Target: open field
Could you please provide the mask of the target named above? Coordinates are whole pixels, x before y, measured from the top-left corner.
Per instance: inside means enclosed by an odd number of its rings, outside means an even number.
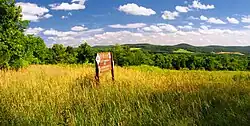
[[[173,125],[181,126],[190,125],[249,125],[250,119],[250,72],[227,72],[222,71],[218,72],[196,71],[175,71],[163,70],[156,68],[144,66],[140,67],[131,67],[125,68],[115,67],[115,74],[116,80],[113,84],[108,74],[101,78],[101,86],[95,87],[90,86],[94,83],[94,67],[90,65],[49,65],[45,66],[31,66],[18,72],[14,71],[0,72],[0,125],[98,125]]]

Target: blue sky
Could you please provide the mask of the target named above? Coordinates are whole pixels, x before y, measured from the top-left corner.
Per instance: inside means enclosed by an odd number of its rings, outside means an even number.
[[[27,34],[33,34],[42,37],[48,46],[50,46],[55,43],[74,46],[78,45],[85,41],[92,45],[103,45],[131,43],[146,43],[166,45],[173,45],[181,43],[186,43],[194,45],[250,45],[250,38],[248,35],[250,32],[250,0],[229,0],[225,1],[221,0],[140,0],[57,0],[17,0],[17,6],[21,6],[23,10],[23,20],[31,20],[30,27],[26,31]]]

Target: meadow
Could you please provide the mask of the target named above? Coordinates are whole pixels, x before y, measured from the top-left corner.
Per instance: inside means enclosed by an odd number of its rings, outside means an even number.
[[[27,126],[32,125],[90,125],[117,125],[121,126],[144,125],[167,125],[171,126],[208,125],[230,125],[234,126],[239,125],[249,125],[250,119],[250,72],[208,71],[187,71],[163,70],[159,68],[146,66],[128,67],[115,67],[115,80],[113,83],[109,73],[101,75],[101,82],[99,86],[95,86],[94,73],[94,65],[32,65],[27,68],[16,71],[0,71],[0,125],[23,125]]]

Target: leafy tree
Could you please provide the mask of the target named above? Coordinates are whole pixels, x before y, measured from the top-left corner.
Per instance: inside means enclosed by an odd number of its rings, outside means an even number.
[[[82,44],[77,48],[77,53],[78,53],[77,57],[78,61],[77,62],[82,64],[83,63],[94,63],[95,57],[95,51],[91,46],[86,43]]]
[[[0,0],[0,56],[1,54],[0,63],[0,68],[3,69],[9,68],[18,69],[27,65],[33,62],[33,50],[31,44],[31,37],[29,37],[25,36],[24,31],[27,27],[29,23],[28,21],[22,21],[21,8],[16,6],[15,5],[15,1],[13,0]]]
[[[28,39],[27,45],[28,44],[26,51],[27,52],[31,53],[31,57],[32,56],[30,60],[31,63],[34,64],[45,64],[45,61],[48,49],[47,49],[46,45],[43,40],[43,39],[39,37],[31,36],[29,34]]]
[[[76,49],[75,49],[72,47],[68,46],[66,49],[66,54],[67,52],[66,56],[67,55],[65,59],[66,61],[65,62],[70,64],[74,64],[77,63],[77,53]]]
[[[124,66],[125,64],[129,64],[128,59],[124,58],[126,57],[127,57],[127,56],[130,51],[128,47],[126,46],[121,46],[117,44],[112,48],[113,56],[115,63],[116,64],[120,66]]]
[[[51,50],[52,52],[52,59],[53,57],[52,63],[54,64],[65,63],[65,59],[67,55],[65,47],[61,44],[54,44]]]

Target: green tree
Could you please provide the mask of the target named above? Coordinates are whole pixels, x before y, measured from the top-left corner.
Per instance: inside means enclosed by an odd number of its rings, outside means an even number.
[[[114,61],[115,63],[116,64],[120,66],[129,65],[129,61],[128,57],[127,57],[130,52],[129,48],[127,46],[123,46],[116,44],[112,49]]]
[[[27,35],[28,39],[27,46],[28,44],[26,51],[27,53],[31,53],[29,61],[33,64],[45,64],[45,61],[48,49],[47,49],[46,45],[43,40],[42,38],[29,35],[28,37]]]
[[[52,59],[53,57],[52,63],[55,64],[65,63],[65,59],[67,55],[65,47],[61,44],[54,44],[51,50],[52,52]]]
[[[67,55],[65,59],[66,61],[65,62],[70,64],[74,64],[77,63],[77,53],[76,49],[75,49],[72,47],[68,46],[66,49],[66,54],[67,52],[66,56]]]
[[[0,0],[0,56],[1,54],[0,63],[0,67],[1,69],[8,68],[6,69],[10,68],[17,69],[26,66],[31,63],[32,63],[33,55],[32,49],[29,48],[31,48],[30,37],[28,37],[24,35],[24,31],[28,26],[29,22],[27,21],[22,21],[21,8],[16,6],[15,5],[15,1],[13,0]]]
[[[94,63],[95,59],[95,51],[91,46],[86,43],[82,44],[77,48],[77,54],[78,52],[77,59],[78,61],[77,62],[82,64],[83,63]]]

